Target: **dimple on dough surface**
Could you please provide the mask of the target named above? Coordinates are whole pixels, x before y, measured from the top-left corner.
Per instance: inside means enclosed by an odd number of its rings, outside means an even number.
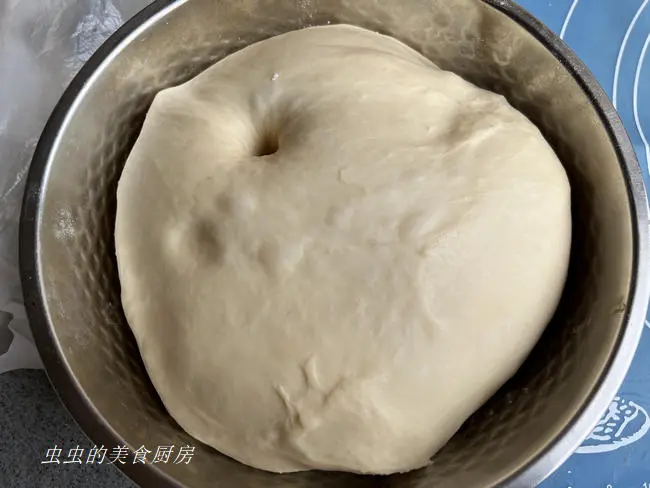
[[[386,474],[425,466],[467,418],[514,373],[537,340],[556,307],[565,280],[571,237],[570,188],[561,164],[536,127],[498,95],[481,90],[431,62],[394,39],[351,26],[327,26],[291,32],[248,47],[228,57],[185,84],[157,94],[119,182],[116,227],[116,246],[124,309],[152,381],[170,414],[191,436],[246,464],[276,473],[320,469]]]

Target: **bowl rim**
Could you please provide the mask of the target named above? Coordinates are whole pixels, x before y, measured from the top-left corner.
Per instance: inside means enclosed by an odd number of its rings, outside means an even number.
[[[526,30],[558,60],[590,99],[614,147],[624,175],[632,221],[633,245],[632,275],[621,330],[609,358],[585,403],[557,436],[538,454],[500,483],[503,488],[535,487],[560,466],[589,434],[617,392],[629,368],[642,333],[649,298],[648,251],[648,204],[642,173],[632,144],[616,110],[593,75],[564,41],[531,14],[512,0],[477,0],[501,12]],[[53,152],[58,146],[60,134],[73,114],[77,101],[102,67],[120,52],[133,38],[170,12],[192,0],[154,0],[125,23],[101,45],[72,80],[55,107],[44,128],[34,153],[27,177],[19,228],[19,262],[25,306],[37,348],[45,366],[47,375],[59,398],[86,435],[103,446],[123,445],[124,441],[94,406],[71,371],[52,327],[45,302],[39,256],[40,219],[43,184],[46,178]],[[132,480],[143,486],[161,486],[184,488],[182,484],[155,466],[127,464],[116,466]]]

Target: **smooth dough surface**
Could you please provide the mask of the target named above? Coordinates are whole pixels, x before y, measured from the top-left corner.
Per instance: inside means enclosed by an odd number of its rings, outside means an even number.
[[[567,270],[571,234],[570,189],[563,167],[536,127],[501,97],[478,88],[435,65],[397,40],[351,26],[328,26],[295,31],[252,45],[226,58],[183,85],[157,94],[119,182],[116,228],[116,246],[124,309],[153,383],[171,415],[192,436],[243,463],[275,473],[319,469],[386,474],[422,467],[478,407],[514,373],[539,337],[557,305]]]

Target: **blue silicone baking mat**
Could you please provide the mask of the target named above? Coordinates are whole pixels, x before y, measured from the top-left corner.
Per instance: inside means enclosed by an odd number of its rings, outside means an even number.
[[[522,5],[560,35],[592,71],[617,108],[634,146],[644,173],[646,185],[650,183],[647,164],[650,160],[650,0],[519,0]],[[646,320],[646,327],[638,350],[626,379],[617,396],[590,436],[563,466],[540,486],[544,488],[650,488],[650,322]]]

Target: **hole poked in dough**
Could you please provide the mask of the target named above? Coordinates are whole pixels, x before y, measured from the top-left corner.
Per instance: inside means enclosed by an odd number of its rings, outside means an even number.
[[[275,132],[270,130],[266,130],[262,135],[255,146],[254,155],[258,157],[262,157],[272,155],[276,153],[279,149],[279,138]]]

